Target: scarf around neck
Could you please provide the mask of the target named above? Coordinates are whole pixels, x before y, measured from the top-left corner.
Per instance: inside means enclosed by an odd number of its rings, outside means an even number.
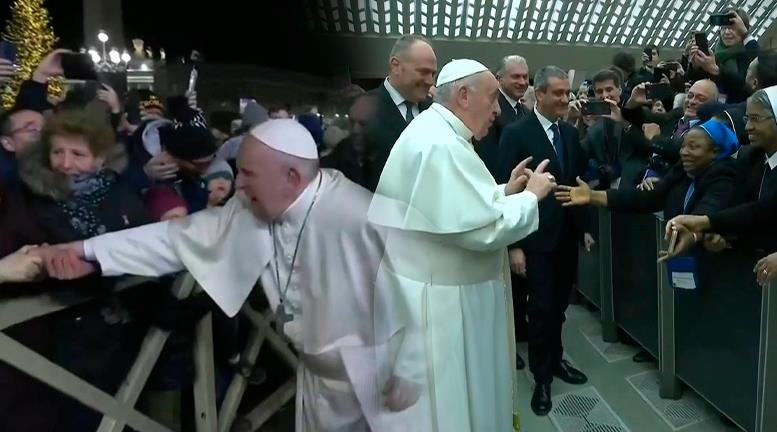
[[[58,207],[66,214],[70,226],[85,238],[102,234],[108,231],[104,223],[99,219],[98,214],[99,209],[107,194],[116,181],[116,175],[110,170],[104,169],[93,174],[84,176],[71,180],[71,195],[68,200],[57,202]]]

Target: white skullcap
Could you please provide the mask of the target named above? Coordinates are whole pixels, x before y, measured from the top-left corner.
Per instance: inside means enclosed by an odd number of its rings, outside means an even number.
[[[468,59],[454,59],[445,65],[439,73],[436,85],[437,87],[481,72],[488,71],[488,69],[482,64],[474,60]]]
[[[773,116],[777,117],[777,86],[772,86],[764,89],[764,90],[767,95],[773,111]]]
[[[317,147],[311,134],[303,125],[293,119],[270,119],[256,126],[250,131],[250,135],[272,148],[283,153],[305,159],[318,159],[318,154]]]

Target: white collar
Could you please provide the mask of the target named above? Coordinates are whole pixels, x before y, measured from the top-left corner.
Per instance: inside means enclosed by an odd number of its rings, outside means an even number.
[[[519,102],[520,103],[521,102],[515,100],[508,95],[503,91],[501,87],[499,89],[500,92],[505,98],[511,106],[515,109],[515,108]]]
[[[552,125],[557,123],[552,122],[544,116],[541,113],[537,108],[537,107],[536,103],[534,107],[534,112],[535,112],[539,121],[543,128],[543,130],[547,131]]]
[[[444,106],[438,103],[434,103],[430,108],[442,116],[445,121],[449,124],[456,134],[468,142],[470,141],[474,134],[454,113]]]
[[[315,177],[306,187],[293,203],[287,208],[276,222],[276,223],[297,225],[301,224],[305,216],[318,188],[319,180],[323,181],[321,170]]]
[[[777,152],[776,152],[769,156],[765,154],[766,161],[770,167],[771,170],[774,170],[777,166]]]
[[[395,105],[399,106],[405,102],[406,100],[399,92],[396,88],[392,86],[387,77],[384,81],[384,85],[390,96]]]

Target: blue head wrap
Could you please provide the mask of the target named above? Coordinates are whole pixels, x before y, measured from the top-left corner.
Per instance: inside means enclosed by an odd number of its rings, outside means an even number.
[[[718,150],[716,160],[721,160],[729,157],[735,153],[740,147],[736,134],[728,127],[721,122],[715,119],[711,119],[697,126],[703,130],[711,137],[713,144]]]

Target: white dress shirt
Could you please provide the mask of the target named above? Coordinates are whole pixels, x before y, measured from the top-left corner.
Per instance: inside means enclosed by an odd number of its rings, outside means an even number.
[[[387,77],[384,81],[384,85],[388,92],[392,100],[397,107],[399,111],[402,116],[402,118],[406,118],[407,110],[407,106],[405,103],[406,99],[400,94],[398,90],[392,86]],[[414,103],[412,109],[413,118],[417,117],[420,113],[419,109],[418,104]]]
[[[777,152],[776,152],[770,156],[766,156],[766,161],[768,164],[771,170],[774,170],[777,166]]]
[[[521,102],[515,100],[512,98],[500,88],[499,89],[500,93],[502,94],[517,114],[517,108],[516,110],[517,105]]]
[[[537,115],[538,119],[544,130],[548,139],[556,153],[558,153],[553,140],[553,132],[550,127],[554,124],[558,126],[558,122],[553,123],[541,114],[535,105],[534,111]],[[560,127],[559,132],[560,134]]]

